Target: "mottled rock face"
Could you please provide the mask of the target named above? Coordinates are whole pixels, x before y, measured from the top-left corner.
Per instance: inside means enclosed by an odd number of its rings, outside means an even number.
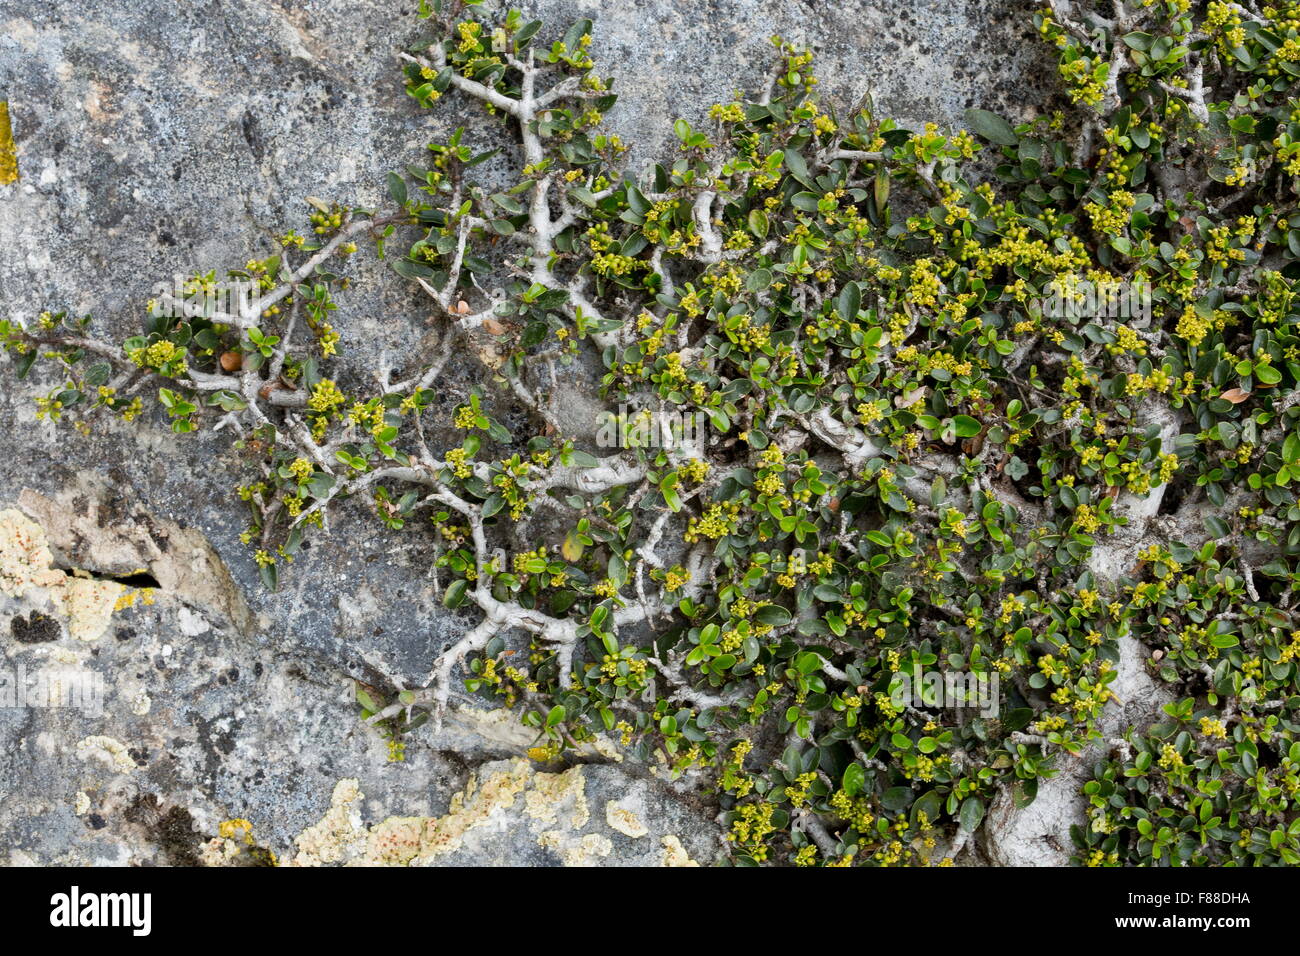
[[[35,421],[31,398],[53,383],[29,382],[0,389],[0,511],[16,508],[49,545],[48,580],[0,597],[0,667],[9,687],[19,674],[76,673],[100,682],[99,708],[0,707],[0,849],[11,863],[258,862],[301,854],[301,836],[330,813],[342,781],[357,780],[345,818],[358,847],[333,862],[357,862],[379,852],[427,862],[709,862],[720,850],[712,809],[644,769],[601,761],[582,770],[588,820],[549,823],[531,814],[528,795],[554,782],[516,764],[532,738],[500,714],[463,709],[441,732],[412,738],[405,763],[389,765],[384,741],[359,723],[347,678],[420,686],[435,655],[465,625],[442,607],[418,535],[388,533],[358,508],[345,511],[288,573],[278,595],[265,595],[239,537],[245,518],[231,492],[242,463],[224,435],[173,436],[159,420],[112,425],[87,437]],[[0,315],[28,319],[47,307],[94,314],[101,334],[120,338],[136,330],[153,287],[177,274],[233,267],[270,252],[269,235],[305,225],[305,196],[363,205],[380,199],[385,172],[417,160],[424,145],[464,122],[479,144],[507,145],[501,131],[455,106],[423,113],[402,92],[395,51],[420,40],[422,24],[406,9],[376,0],[191,3],[172,0],[8,0],[0,11],[0,100],[8,101],[20,179],[0,188]],[[818,50],[825,93],[847,104],[871,90],[879,113],[954,125],[965,107],[979,104],[1019,117],[1051,105],[1054,71],[1032,37],[1028,3],[958,2],[822,4],[771,0],[678,3],[667,0],[557,0],[521,6],[559,28],[584,15],[597,21],[593,54],[622,96],[609,124],[631,145],[631,169],[671,154],[671,119],[697,120],[736,89],[758,87],[771,61],[770,35],[780,33]],[[402,279],[362,257],[336,323],[344,338],[343,379],[357,382],[441,347],[440,333]],[[511,806],[495,806],[445,854],[428,846],[501,773],[527,776]],[[114,599],[98,635],[85,639],[63,593]],[[448,410],[462,397],[475,368],[453,362],[442,385]],[[153,585],[152,604],[117,599]]]

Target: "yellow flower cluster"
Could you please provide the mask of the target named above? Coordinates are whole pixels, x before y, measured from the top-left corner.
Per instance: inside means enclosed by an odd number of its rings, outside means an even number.
[[[312,411],[324,415],[329,415],[334,413],[347,402],[346,397],[332,379],[322,379],[312,390],[308,402],[308,408]]]
[[[168,374],[185,375],[188,371],[184,358],[187,351],[168,340],[160,340],[147,346],[133,350],[129,353],[129,357],[137,366],[158,370],[167,369]]]

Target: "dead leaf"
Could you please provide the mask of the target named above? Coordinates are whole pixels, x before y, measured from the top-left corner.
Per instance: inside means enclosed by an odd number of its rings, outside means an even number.
[[[223,370],[227,372],[231,372],[239,370],[242,366],[242,355],[234,351],[225,351],[220,357],[220,364]]]
[[[1234,404],[1239,404],[1247,400],[1251,394],[1238,387],[1234,387],[1223,392],[1219,397]]]
[[[572,563],[577,561],[581,558],[584,551],[584,545],[576,531],[570,531],[561,546],[561,553],[565,560]]]
[[[505,326],[501,323],[491,318],[483,320],[483,328],[489,333],[493,335],[502,335],[507,331]]]

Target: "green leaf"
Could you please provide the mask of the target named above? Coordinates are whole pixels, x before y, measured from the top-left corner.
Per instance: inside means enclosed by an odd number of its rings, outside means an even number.
[[[449,608],[455,609],[463,604],[468,585],[468,581],[462,578],[452,581],[445,591],[443,598],[443,603]]]
[[[878,170],[874,186],[874,197],[877,210],[883,212],[887,206],[890,194],[891,180],[888,170],[883,166]]]
[[[773,604],[760,608],[754,616],[757,622],[774,627],[781,627],[789,624],[792,619],[791,614],[784,606]]]
[[[861,791],[866,779],[866,772],[861,764],[854,762],[847,765],[843,773],[841,787],[847,795],[851,797],[855,796]]]
[[[909,806],[913,798],[913,792],[910,787],[899,786],[888,789],[881,795],[880,804],[886,809],[896,812]]]
[[[861,305],[861,294],[857,283],[849,282],[842,289],[836,300],[836,310],[842,319],[848,322],[855,322]]]
[[[382,709],[382,705],[378,704],[362,686],[359,682],[354,681],[354,691],[356,701],[366,710],[372,713],[377,713]]]
[[[979,797],[971,796],[962,803],[959,813],[961,827],[968,832],[973,833],[978,829],[985,815],[984,803]]]
[[[516,51],[522,50],[537,34],[543,27],[542,21],[538,20],[533,20],[521,27],[514,39],[514,46]]]
[[[784,153],[783,160],[786,167],[794,178],[807,185],[811,185],[808,167],[802,155],[793,149],[787,149]]]
[[[1142,32],[1132,32],[1122,37],[1124,43],[1132,49],[1144,52],[1150,50],[1155,38],[1152,35]]]
[[[84,381],[84,385],[88,388],[95,388],[106,383],[110,377],[111,371],[111,365],[106,362],[101,362],[93,365],[87,370]]]
[[[967,124],[976,134],[996,144],[1006,146],[1015,146],[1019,141],[1011,125],[1004,119],[996,114],[984,109],[973,108],[965,110],[965,117]]]
[[[662,487],[661,492],[667,506],[673,513],[677,513],[681,511],[683,505],[680,497],[674,487]]]
[[[746,289],[750,292],[760,292],[768,288],[772,282],[772,274],[770,270],[761,267],[749,272],[746,278]]]
[[[394,172],[387,173],[387,180],[388,192],[392,199],[400,205],[405,205],[408,197],[406,182],[400,175]]]
[[[620,587],[627,581],[628,573],[627,565],[621,554],[615,553],[611,555],[607,564],[607,577],[616,585]]]

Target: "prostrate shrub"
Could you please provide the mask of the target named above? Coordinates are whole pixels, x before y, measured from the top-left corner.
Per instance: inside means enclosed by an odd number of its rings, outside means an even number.
[[[982,109],[968,112],[970,131],[904,130],[863,104],[840,112],[818,101],[811,54],[775,39],[771,80],[755,99],[716,105],[703,129],[676,120],[677,153],[646,172],[622,169],[623,143],[600,128],[615,95],[593,68],[589,20],[553,37],[517,14],[481,20],[470,1],[424,3],[433,42],[402,57],[407,92],[424,107],[469,98],[518,136],[514,155],[477,152],[462,130],[389,179],[390,209],[317,205],[310,230],[227,275],[256,285],[251,300],[214,310],[215,272],[196,277],[120,349],[85,336],[86,321],[47,313],[32,327],[0,326],[20,373],[41,357],[58,381],[39,411],[87,426],[93,412],[135,418],[153,391],[176,432],[219,416],[262,461],[238,492],[252,513],[247,538],[269,586],[336,505],[351,497],[426,545],[446,584],[445,604],[470,611],[468,630],[434,662],[427,687],[359,696],[366,718],[399,742],[424,713],[440,717],[464,660],[469,690],[501,696],[540,734],[536,759],[556,759],[598,737],[717,790],[738,862],[950,864],[1004,788],[1023,806],[1044,776],[1077,753],[1102,754],[1076,834],[1078,860],[1092,864],[1300,863],[1297,584],[1300,458],[1296,282],[1300,249],[1300,5],[1055,2],[1037,18],[1077,110],[1016,125]],[[415,357],[405,379],[374,389],[372,375],[336,359],[340,266],[366,238],[465,337],[484,374],[453,416],[464,438],[441,448],[426,421],[448,353]],[[1099,732],[1126,642],[1175,699],[1158,724],[1109,738]],[[574,435],[557,412],[565,369],[595,368],[611,416]],[[501,424],[513,402],[530,409],[532,428],[512,433]],[[491,188],[504,159],[518,171]]]

